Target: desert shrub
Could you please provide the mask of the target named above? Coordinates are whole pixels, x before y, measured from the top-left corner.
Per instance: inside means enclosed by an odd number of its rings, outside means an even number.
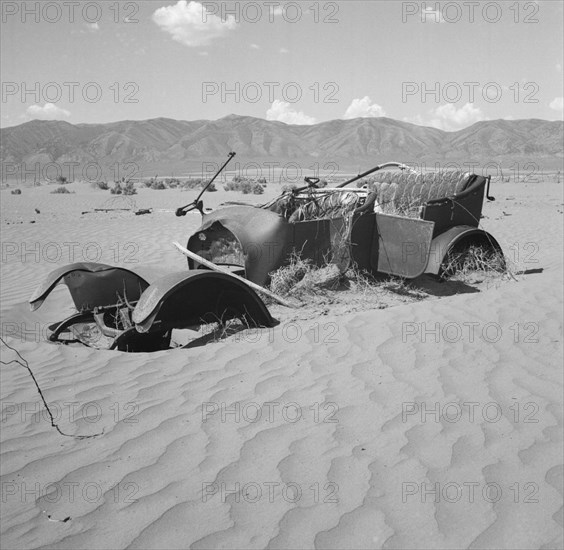
[[[123,193],[123,190],[119,181],[117,182],[115,182],[115,186],[114,187],[110,189],[111,194],[114,194],[119,195]]]
[[[108,190],[109,188],[109,186],[107,182],[100,181],[94,183],[94,187],[103,190]]]
[[[137,194],[137,191],[132,181],[127,181],[129,182],[126,182],[123,188],[123,194],[126,195],[133,195]]]
[[[244,181],[240,183],[240,189],[243,194],[251,194],[253,191],[254,184],[250,181]]]
[[[208,192],[216,192],[217,190],[215,183],[212,183],[207,189]],[[202,186],[203,188],[203,185]]]
[[[11,191],[11,194],[14,195],[20,195],[22,194],[21,189],[15,189]]]
[[[162,182],[164,181],[154,180],[151,185],[151,189],[158,190],[163,190],[167,188],[164,182]]]
[[[205,184],[205,182],[209,180],[204,180],[201,178],[190,178],[179,183],[185,189],[194,189],[200,187]]]
[[[175,178],[167,178],[164,180],[167,187],[170,188],[177,188],[180,184],[181,183],[179,179]]]
[[[153,187],[157,184],[158,180],[158,175],[154,177],[152,177],[148,180],[145,180],[142,182],[145,187],[150,188],[155,188],[157,187]],[[161,189],[166,187],[159,187]]]
[[[224,190],[229,191],[236,191],[241,192],[244,194],[249,194],[253,193],[254,181],[244,178],[240,176],[234,176],[231,182],[227,182],[224,186]]]
[[[68,182],[67,178],[61,175],[60,175],[56,178],[56,182],[61,185],[67,184]]]
[[[262,177],[257,180],[258,182],[259,183],[265,185],[267,184],[267,181],[265,177]]]
[[[70,191],[65,187],[63,187],[61,186],[52,191],[51,190],[51,194],[70,194]]]
[[[256,183],[253,187],[252,190],[253,194],[258,195],[262,194],[264,193],[264,189],[262,185],[260,183]]]

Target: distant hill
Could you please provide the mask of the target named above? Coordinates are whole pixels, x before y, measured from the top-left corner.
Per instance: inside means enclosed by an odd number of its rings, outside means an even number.
[[[26,169],[38,163],[42,166],[52,163],[77,163],[82,166],[92,162],[106,168],[119,163],[135,163],[141,175],[181,175],[198,169],[203,162],[224,160],[228,151],[237,151],[237,162],[277,162],[280,167],[289,162],[297,162],[305,169],[318,163],[323,174],[323,165],[332,160],[342,170],[366,169],[380,162],[394,160],[431,167],[437,162],[474,162],[480,165],[490,162],[509,168],[517,162],[522,170],[525,163],[533,162],[543,170],[562,168],[563,159],[564,122],[537,119],[484,121],[455,132],[446,132],[435,128],[420,126],[383,117],[330,121],[308,126],[292,125],[245,116],[230,115],[218,120],[179,121],[164,118],[142,121],[124,121],[101,124],[72,124],[61,121],[33,121],[0,130],[0,155],[3,167],[25,163]]]

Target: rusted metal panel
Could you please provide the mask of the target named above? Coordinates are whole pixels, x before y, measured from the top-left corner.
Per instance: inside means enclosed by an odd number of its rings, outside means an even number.
[[[432,238],[434,223],[423,220],[385,214],[375,214],[375,220],[371,252],[371,268],[379,272],[409,278],[415,278],[424,272],[427,264],[429,250]]]

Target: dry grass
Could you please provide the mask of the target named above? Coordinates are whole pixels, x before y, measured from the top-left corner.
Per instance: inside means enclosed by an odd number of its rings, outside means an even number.
[[[345,276],[348,287],[354,292],[362,295],[367,296],[375,292],[380,282],[371,274],[358,268],[358,267],[355,263],[346,271]]]
[[[270,290],[276,294],[283,296],[288,296],[295,290],[295,286],[310,272],[316,268],[309,259],[302,259],[300,254],[294,251],[290,257],[288,264],[271,273]],[[313,289],[306,287],[300,293],[313,292]]]
[[[449,252],[442,269],[442,278],[446,279],[453,278],[464,282],[478,275],[486,277],[507,277],[515,279],[513,266],[509,259],[500,251],[491,248],[478,245],[473,245],[466,249],[462,250],[456,250]]]
[[[353,299],[362,301],[379,303],[384,301],[385,295],[391,293],[395,295],[417,300],[424,299],[428,295],[418,289],[404,279],[397,277],[377,275],[361,270],[355,265],[350,266],[343,275],[337,288],[330,290],[321,289],[314,284],[315,277],[305,277],[329,266],[329,262],[325,265],[320,267],[313,265],[310,260],[301,258],[299,254],[294,252],[291,257],[289,264],[271,273],[271,279],[270,290],[281,296],[294,296],[306,301],[324,296],[331,296],[337,299],[337,293],[345,291],[349,297],[351,292],[355,295]]]
[[[349,289],[355,293],[360,295],[365,299],[377,298],[382,299],[386,293],[392,293],[396,295],[407,297],[416,300],[425,299],[427,295],[405,279],[400,277],[379,275],[372,275],[371,273],[361,270],[355,265],[354,265],[346,271],[346,279]]]

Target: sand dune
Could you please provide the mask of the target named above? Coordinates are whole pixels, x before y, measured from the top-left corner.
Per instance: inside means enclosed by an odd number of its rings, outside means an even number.
[[[505,185],[496,188],[497,202],[485,206],[484,226],[498,238],[521,272],[517,279],[463,294],[365,311],[328,311],[316,318],[279,307],[271,309],[281,324],[270,330],[241,332],[203,346],[146,354],[128,354],[46,344],[40,337],[46,322],[61,318],[69,306],[65,289],[57,290],[39,312],[29,313],[25,302],[40,279],[55,267],[73,261],[66,252],[52,262],[44,256],[50,243],[76,242],[79,255],[93,241],[102,249],[101,261],[136,269],[150,277],[185,267],[185,260],[168,243],[185,239],[200,217],[177,218],[165,211],[137,217],[125,214],[80,215],[106,195],[76,187],[76,195],[58,197],[41,188],[15,197],[2,190],[3,249],[1,303],[3,337],[30,365],[62,431],[72,436],[101,434],[85,440],[62,436],[53,429],[27,370],[16,364],[2,365],[2,541],[5,548],[553,548],[563,547],[562,336],[562,191],[560,185]],[[136,199],[139,206],[169,209],[189,201],[188,193],[143,191]],[[26,253],[38,243],[39,257],[20,254],[24,243]]]

